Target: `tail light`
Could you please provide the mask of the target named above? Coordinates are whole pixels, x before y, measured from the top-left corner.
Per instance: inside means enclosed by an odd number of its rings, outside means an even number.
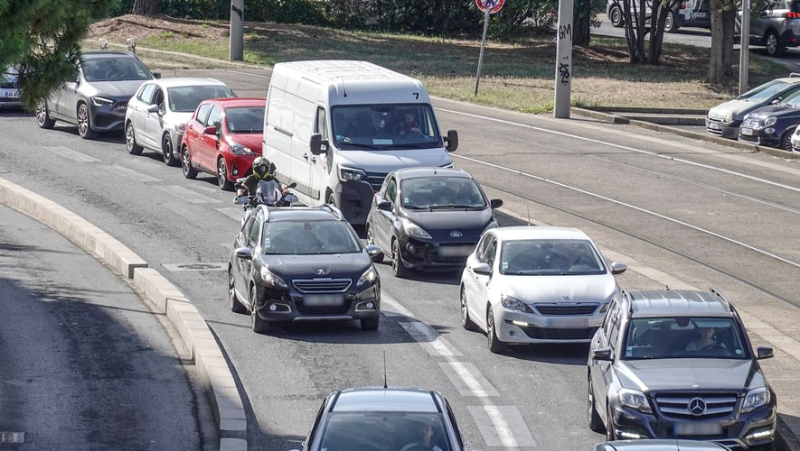
[[[793,19],[800,18],[800,13],[794,12],[787,12],[785,17],[791,19]]]
[[[679,8],[682,9],[686,9],[686,2],[683,2],[681,3]]]

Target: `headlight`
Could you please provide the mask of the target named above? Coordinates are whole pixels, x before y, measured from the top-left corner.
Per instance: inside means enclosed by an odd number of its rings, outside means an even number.
[[[358,280],[357,285],[358,286],[369,283],[373,283],[377,278],[377,273],[375,270],[374,266],[370,266],[370,268],[365,271]]]
[[[113,104],[115,102],[111,99],[109,99],[102,97],[92,97],[91,99],[93,104],[97,106],[109,106]]]
[[[175,124],[174,127],[175,131],[179,133],[183,133],[185,131],[186,123],[178,123],[180,124]]]
[[[635,409],[643,413],[651,414],[652,410],[646,397],[642,392],[628,389],[620,389],[617,394],[619,403],[624,406]]]
[[[741,412],[748,412],[752,411],[757,408],[765,405],[770,402],[770,395],[769,390],[765,387],[761,387],[748,391],[742,406]]]
[[[261,278],[265,285],[278,288],[288,289],[287,283],[280,277],[270,271],[267,267],[263,266],[260,271]]]
[[[403,218],[402,220],[403,228],[410,236],[421,239],[432,239],[432,237],[423,229],[411,221],[407,219]]]
[[[352,168],[341,166],[339,168],[339,177],[342,182],[361,182],[366,176],[366,172],[360,169]]]
[[[514,298],[506,295],[501,295],[501,303],[505,309],[518,311],[526,313],[533,313],[532,309],[525,303]]]
[[[735,113],[731,112],[727,114],[724,120],[725,123],[733,122],[734,118],[734,114]]]
[[[763,125],[766,127],[769,127],[773,125],[777,122],[777,118],[773,116],[770,116],[765,120]]]
[[[232,152],[236,155],[250,155],[250,156],[254,155],[253,151],[247,147],[235,141],[230,137],[226,135],[226,141],[229,145]]]

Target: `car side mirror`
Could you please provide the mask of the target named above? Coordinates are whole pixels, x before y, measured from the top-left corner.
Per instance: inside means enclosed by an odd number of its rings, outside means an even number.
[[[310,151],[314,155],[320,155],[327,152],[328,146],[328,142],[325,140],[323,140],[321,134],[316,133],[311,135],[309,142]]]
[[[498,208],[502,207],[503,203],[502,199],[491,199],[490,202],[491,208],[495,209]]]
[[[598,361],[613,361],[612,350],[609,348],[600,348],[592,351],[592,359]]]
[[[445,147],[448,152],[454,152],[458,147],[459,142],[458,138],[458,134],[456,130],[448,130],[447,135],[445,139]]]
[[[217,128],[213,126],[206,126],[203,133],[206,135],[216,135],[217,133]]]
[[[776,105],[780,103],[781,99],[779,98],[772,100],[771,104],[774,105]]]
[[[149,105],[146,109],[147,112],[150,113],[154,113],[158,111],[159,110],[158,105],[154,105]]]
[[[611,269],[612,275],[616,275],[624,273],[627,269],[627,265],[625,263],[617,262],[612,262],[611,267]]]
[[[161,79],[162,75],[160,72],[152,72],[154,79]]]
[[[252,260],[252,250],[246,247],[241,247],[243,248],[238,248],[234,251],[237,258],[243,259],[246,260]]]
[[[380,210],[390,212],[392,211],[392,203],[389,201],[383,200],[385,201],[381,201],[377,204],[377,208]]]
[[[490,266],[486,263],[480,263],[476,265],[475,264],[472,269],[475,274],[482,275],[491,275],[491,270]]]
[[[297,184],[296,182],[292,182],[292,183],[285,187],[288,189],[292,189],[296,188]]]
[[[382,260],[383,254],[383,252],[381,248],[375,245],[367,245],[366,250],[372,261],[376,262]]]
[[[773,358],[774,356],[774,352],[772,347],[758,347],[757,350],[757,359],[759,360]]]

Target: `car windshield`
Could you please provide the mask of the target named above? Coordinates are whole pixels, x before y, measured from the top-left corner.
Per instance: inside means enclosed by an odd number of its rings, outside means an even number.
[[[441,146],[441,140],[431,106],[427,104],[379,104],[375,105],[363,105],[341,106],[332,108],[332,127],[337,147],[343,150],[371,149],[376,150],[436,148]]]
[[[236,108],[226,108],[226,120],[228,132],[232,134],[263,133],[263,128],[265,111],[265,107],[236,107]]]
[[[521,240],[505,241],[502,246],[500,266],[500,274],[515,275],[590,275],[604,274],[606,269],[593,245],[588,240],[570,239],[562,239],[556,240],[550,239],[548,240]]]
[[[437,449],[444,451],[451,451],[452,448],[445,430],[441,414],[433,413],[373,412],[361,413],[341,412],[333,412],[321,433],[321,443],[317,449],[324,450],[392,451],[408,450]]]
[[[363,251],[360,242],[350,226],[345,221],[326,220],[328,221],[282,221],[266,223],[263,235],[263,249],[265,254],[299,255],[357,253]]]
[[[168,88],[170,110],[174,112],[194,112],[200,102],[204,100],[218,98],[227,98],[234,97],[233,92],[227,86],[217,85],[209,86],[189,86]]]
[[[740,332],[731,318],[677,317],[679,318],[635,318],[630,322],[626,339],[624,360],[684,358],[703,358],[744,359],[749,358],[748,353],[744,347]]]
[[[92,58],[82,61],[81,67],[84,77],[88,82],[107,81],[138,80],[148,80],[153,78],[151,72],[146,68],[142,62],[135,58],[129,57],[114,57],[112,58]]]
[[[781,104],[794,108],[800,108],[800,90],[798,90],[798,91],[786,97],[781,103]]]
[[[478,186],[472,179],[464,177],[436,177],[432,178],[418,178],[401,181],[402,204],[405,208],[417,210],[475,209],[480,210],[486,208],[486,202]]]
[[[789,86],[787,82],[778,80],[774,80],[761,85],[741,95],[738,99],[745,100],[756,103],[768,101],[769,100]]]

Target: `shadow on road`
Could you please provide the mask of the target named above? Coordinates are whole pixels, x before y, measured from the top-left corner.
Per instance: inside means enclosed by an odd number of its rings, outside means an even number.
[[[545,363],[549,363],[571,365],[579,366],[586,365],[589,347],[589,344],[536,344],[534,345],[515,345],[509,346],[505,354],[509,357],[524,360]]]

